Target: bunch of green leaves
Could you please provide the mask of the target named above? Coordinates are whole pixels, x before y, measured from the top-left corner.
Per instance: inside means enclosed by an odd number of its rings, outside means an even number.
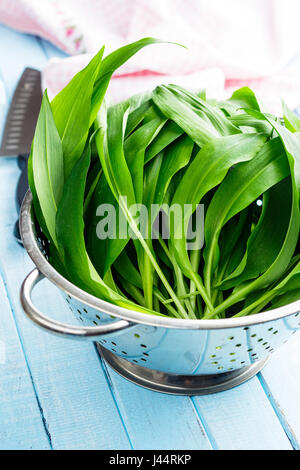
[[[37,125],[29,162],[29,179],[37,220],[49,242],[49,259],[53,266],[72,282],[93,295],[119,306],[146,313],[188,319],[208,319],[247,315],[286,304],[300,298],[299,207],[300,175],[300,119],[283,103],[283,119],[262,113],[254,93],[248,88],[237,90],[228,101],[206,100],[205,92],[192,92],[175,85],[161,85],[154,90],[130,98],[123,102],[108,106],[104,98],[113,72],[143,47],[161,41],[150,38],[146,38],[119,49],[103,59],[104,47],[92,60],[50,103],[45,92]],[[106,220],[97,211],[103,204],[111,206],[116,214],[115,238],[99,237],[97,227]],[[195,236],[200,241],[191,247],[188,243],[188,227],[194,223],[199,204],[204,204],[204,227]],[[131,210],[142,204],[148,209],[143,232],[139,215]],[[180,223],[173,224],[166,207],[179,207]],[[118,236],[121,224],[127,228],[125,236]],[[163,237],[163,224],[168,226],[169,237]]]

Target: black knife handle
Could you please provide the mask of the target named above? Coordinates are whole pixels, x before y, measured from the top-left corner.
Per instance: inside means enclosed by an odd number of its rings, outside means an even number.
[[[18,162],[19,166],[21,169],[21,174],[17,185],[16,196],[16,200],[17,208],[18,212],[19,212],[22,202],[29,187],[28,180],[28,161],[29,155],[20,155],[18,158]]]
[[[26,193],[29,188],[28,179],[28,162],[29,154],[23,154],[18,156],[18,165],[21,170],[21,174],[17,185],[16,194],[16,200],[17,210],[19,214],[21,205]],[[14,235],[18,242],[22,244],[19,228],[19,220],[17,220],[14,229]]]
[[[21,170],[23,170],[28,161],[29,155],[30,154],[22,154],[18,155],[18,160],[17,158],[18,165]]]

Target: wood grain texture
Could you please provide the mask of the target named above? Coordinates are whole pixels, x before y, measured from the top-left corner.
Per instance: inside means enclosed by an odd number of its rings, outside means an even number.
[[[213,440],[215,448],[225,450],[274,450],[279,449],[291,451],[292,447],[270,403],[257,378],[254,378],[234,389],[210,396],[192,398],[202,417],[209,436]]]
[[[47,434],[41,418],[41,412],[32,381],[26,363],[22,348],[14,322],[10,305],[6,295],[5,287],[0,277],[0,450],[8,449],[23,450],[32,449],[50,449],[50,445]]]
[[[125,380],[110,368],[104,364],[104,366],[110,378],[111,387],[122,415],[131,439],[132,444],[135,449],[190,449],[207,450],[212,448],[200,418],[197,413],[189,397],[172,396],[150,391],[139,387]]]
[[[275,352],[271,360],[259,376],[260,381],[275,411],[293,446],[296,450],[300,450],[300,403],[299,399],[300,381],[300,335],[299,333],[279,350]]]

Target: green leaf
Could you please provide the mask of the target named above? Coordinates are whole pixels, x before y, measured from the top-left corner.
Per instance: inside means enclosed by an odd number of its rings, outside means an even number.
[[[173,143],[176,139],[184,134],[184,132],[177,124],[172,121],[167,121],[167,122],[157,136],[149,146],[146,151],[145,158],[145,163],[147,163],[153,158],[166,148],[169,144]]]
[[[99,130],[96,135],[95,139],[102,167],[107,181],[113,194],[118,201],[120,197],[126,197],[128,208],[136,203],[132,177],[128,167],[124,152],[124,146],[123,142],[129,109],[126,103],[121,103],[108,109],[106,117],[105,111],[98,115],[97,123]]]
[[[48,99],[47,92],[44,93],[39,116],[37,123],[29,164],[29,179],[30,185],[33,195],[35,206],[42,216],[43,224],[46,228],[52,241],[57,246],[55,227],[55,223],[57,208],[59,202],[61,198],[64,184],[63,157],[62,144],[54,122],[50,104]]]
[[[108,86],[113,73],[131,57],[141,49],[147,45],[164,42],[154,38],[145,38],[141,40],[123,47],[110,54],[102,60],[104,50],[104,46],[87,66],[74,77],[70,82],[54,99],[51,104],[56,125],[62,140],[64,156],[65,175],[68,176],[75,162],[81,155],[85,145],[89,129],[93,123],[103,101]],[[139,98],[135,100],[138,102]]]
[[[194,145],[193,141],[186,135],[184,135],[177,140],[176,143],[169,145],[164,153],[162,163],[160,169],[156,187],[151,203],[161,205],[163,202],[166,192],[171,181],[174,175],[180,170],[188,165],[191,158]]]
[[[296,133],[292,133],[287,129],[277,122],[271,117],[269,116],[255,111],[249,110],[249,113],[252,114],[259,119],[264,120],[270,123],[279,136],[285,149],[286,155],[288,159],[292,178],[293,184],[297,189],[298,195],[300,191],[300,134]]]
[[[250,108],[255,110],[260,111],[260,108],[256,97],[254,93],[250,88],[246,87],[242,87],[234,92],[228,102],[234,105],[235,107],[240,108]]]
[[[247,296],[244,309],[235,316],[242,316],[251,313],[257,313],[263,310],[266,310],[271,301],[271,306],[269,309],[277,308],[300,299],[299,289],[300,285],[300,263],[296,261],[299,260],[299,256],[295,256],[292,260],[282,280],[278,282],[275,286],[271,288],[269,287],[263,291],[255,291]]]
[[[283,114],[284,118],[285,125],[289,131],[293,132],[300,132],[300,120],[294,112],[288,107],[284,101],[282,101]]]
[[[204,252],[205,262],[205,267],[204,271],[207,286],[211,285],[212,275],[219,258],[218,239],[222,228],[228,220],[247,207],[266,191],[289,175],[289,167],[280,141],[278,138],[265,143],[257,155],[251,161],[240,163],[234,167],[221,184],[215,194],[208,208],[205,221],[205,238],[206,244]]]
[[[201,147],[202,146],[220,136],[220,134],[211,123],[211,122],[199,116],[191,107],[188,103],[186,103],[172,92],[169,88],[163,85],[156,88],[152,96],[154,102],[161,111],[167,118],[172,120],[185,132],[189,135],[191,139]]]
[[[263,211],[259,221],[248,240],[247,250],[243,259],[240,264],[232,274],[223,281],[220,287],[226,289],[236,286],[250,279],[257,278],[267,270],[275,260],[282,248],[289,227],[292,203],[292,191],[290,179],[286,179],[271,188],[265,193],[263,201]]]
[[[289,266],[299,237],[299,175],[299,140],[297,140],[296,135],[291,133],[287,130],[268,117],[256,112],[256,116],[269,121],[278,133],[282,142],[288,160],[291,177],[292,189],[292,200],[290,212],[289,222],[284,240],[281,248],[274,261],[268,269],[260,276],[251,282],[244,285],[234,290],[233,294],[217,307],[214,312],[215,315],[239,301],[244,299],[254,291],[266,287],[281,277]],[[247,313],[246,309],[238,314],[239,316]]]
[[[221,182],[230,168],[236,163],[249,160],[253,158],[259,150],[265,141],[265,137],[260,135],[252,134],[237,134],[239,135],[228,136],[217,139],[204,146],[198,153],[187,169],[179,185],[172,201],[172,205],[177,203],[183,210],[185,204],[191,205],[190,211],[185,210],[185,217],[182,221],[182,226],[175,228],[174,234],[171,241],[174,247],[176,259],[187,277],[194,276],[188,257],[186,249],[186,237],[181,237],[179,231],[183,231],[187,225],[189,218],[196,207],[201,201],[204,195]]]
[[[90,163],[90,146],[74,166],[69,177],[65,183],[63,196],[58,209],[56,221],[56,228],[57,238],[64,263],[67,269],[70,279],[82,288],[95,295],[99,295],[107,300],[110,298],[108,292],[93,268],[85,249],[83,211],[83,206],[86,178]]]
[[[127,123],[125,135],[125,139],[134,131],[143,120],[145,116],[152,104],[150,99],[151,95],[151,92],[146,92],[134,96],[125,101],[130,108],[130,112]]]
[[[276,297],[272,300],[272,306],[269,310],[282,307],[299,300],[300,296],[300,283],[298,283],[297,288],[294,290],[285,292],[285,293]]]
[[[212,124],[215,129],[223,136],[237,134],[241,131],[235,126],[232,123],[217,107],[212,105],[206,101],[201,99],[198,95],[192,93],[177,85],[170,85],[166,87],[173,92],[181,101],[187,104],[201,117]]]
[[[128,300],[115,291],[106,284],[96,271],[87,254],[84,237],[83,207],[86,179],[90,163],[90,147],[89,145],[82,157],[75,164],[69,177],[65,183],[63,195],[57,213],[56,226],[57,238],[67,272],[71,281],[88,292],[121,307],[134,309],[146,313],[151,313],[156,314],[156,312],[143,308]]]
[[[129,280],[131,284],[140,289],[142,289],[142,280],[139,271],[136,269],[131,260],[127,254],[125,250],[123,250],[119,257],[115,260],[114,267],[119,274],[125,279]]]
[[[299,261],[296,265],[290,272],[273,290],[280,295],[284,294],[287,291],[291,291],[300,288],[300,263]],[[299,298],[300,296],[300,291],[299,293]]]
[[[166,120],[164,117],[154,112],[154,117],[141,126],[129,136],[124,145],[124,151],[126,160],[133,182],[135,193],[136,202],[141,204],[143,195],[143,178],[145,154],[146,149],[157,135],[165,124]]]
[[[95,82],[98,74],[104,50],[104,46],[85,68],[74,76],[67,86],[53,99],[51,105],[55,123],[62,141],[64,157],[64,166],[65,176],[68,177],[76,160],[80,157],[84,148],[90,126],[91,101]]]
[[[112,192],[106,179],[104,177],[99,180],[92,205],[92,217],[90,221],[89,236],[89,251],[96,266],[100,273],[105,274],[125,247],[129,239],[128,237],[123,239],[118,237],[114,239],[108,238],[101,240],[97,237],[96,230],[98,219],[95,217],[97,208],[100,204],[107,203],[111,204],[114,208],[116,215],[116,233],[119,234],[119,220],[125,218]],[[144,153],[146,147],[160,129],[164,121],[160,117],[156,117],[138,129],[125,141],[123,153],[130,172],[136,184],[135,192],[138,192],[139,199],[141,200],[143,187],[141,186],[143,179]],[[129,173],[125,168],[120,175],[121,181],[124,174]],[[133,183],[130,176],[128,187],[132,187]],[[116,126],[116,120],[112,118],[112,126]],[[127,100],[122,106],[126,107],[129,104]],[[131,200],[132,205],[137,198]],[[127,196],[126,189],[123,195]],[[116,162],[118,157],[114,156]],[[124,161],[122,157],[123,165]]]
[[[90,125],[94,122],[104,97],[111,78],[114,72],[133,56],[143,48],[149,45],[158,44],[167,42],[154,38],[144,38],[140,40],[124,46],[114,51],[103,59],[101,66],[98,72],[97,80],[96,81],[92,98],[92,107],[90,117]]]
[[[267,134],[266,135],[270,136],[273,130],[271,125],[267,121],[263,121],[255,118],[247,113],[241,113],[239,112],[228,117],[229,120],[235,125],[240,127],[245,133],[247,131],[252,133],[254,128],[256,132]]]
[[[90,203],[88,223],[86,230],[87,234],[87,249],[92,261],[100,275],[104,276],[109,269],[120,254],[123,251],[129,240],[127,228],[127,221],[115,197],[112,192],[106,179],[103,173],[102,174],[95,189],[95,191]],[[103,204],[110,208],[109,210],[114,211],[116,218],[115,230],[116,234],[116,238],[111,238],[108,236],[105,238],[100,238],[97,232],[97,227],[100,220],[97,210]],[[121,230],[124,237],[125,238],[120,237]],[[107,217],[109,213],[105,214],[102,216]],[[126,229],[126,234],[123,230],[124,226]]]
[[[219,241],[220,249],[220,258],[216,280],[213,287],[219,287],[219,284],[222,279],[234,271],[241,262],[246,250],[248,238],[250,237],[251,233],[253,213],[252,207],[245,209],[227,222],[221,232]]]
[[[128,241],[128,236],[121,238],[118,236],[119,230],[119,221],[126,219],[118,203],[120,197],[126,197],[128,206],[135,205],[135,194],[131,175],[127,165],[123,147],[123,141],[128,111],[128,103],[122,103],[110,108],[106,117],[105,112],[98,116],[97,124],[99,128],[95,138],[100,160],[104,173],[99,180],[95,192],[91,205],[91,214],[89,225],[88,250],[99,272],[104,275],[125,247]],[[116,215],[116,238],[112,238],[100,239],[97,234],[97,225],[99,222],[97,215],[97,209],[102,204],[109,204]]]
[[[101,68],[98,73],[97,82],[107,75],[112,75],[113,72],[122,65],[143,48],[150,45],[157,44],[165,43],[172,44],[176,44],[170,42],[161,40],[156,38],[148,37],[129,44],[122,47],[114,51],[104,58],[102,62]]]

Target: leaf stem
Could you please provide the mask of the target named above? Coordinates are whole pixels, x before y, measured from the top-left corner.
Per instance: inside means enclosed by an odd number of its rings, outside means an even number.
[[[148,256],[153,266],[165,287],[169,294],[171,298],[173,298],[175,304],[178,310],[182,317],[187,319],[188,316],[180,301],[178,299],[176,295],[163,273],[142,235],[137,226],[132,216],[122,198],[120,198],[119,201],[121,208],[122,208],[131,228]]]
[[[199,249],[197,250],[193,250],[190,257],[192,267],[195,272],[198,272],[200,262],[201,252]],[[191,294],[196,292],[198,293],[200,292],[196,290],[196,286],[194,282],[191,279],[190,284],[190,292]],[[194,309],[196,308],[196,295],[193,295],[190,300],[191,304]]]
[[[151,262],[149,256],[144,251],[143,256],[143,274],[142,278],[144,294],[146,306],[151,309],[153,308],[153,271]],[[149,247],[149,250],[151,250],[151,247]],[[149,246],[149,242],[145,242],[148,243]]]
[[[210,319],[215,317],[226,310],[226,309],[230,307],[234,304],[243,299],[252,289],[252,283],[249,285],[247,285],[239,290],[238,289],[235,293],[230,296],[223,302],[216,307],[213,311],[205,313],[203,319]]]

